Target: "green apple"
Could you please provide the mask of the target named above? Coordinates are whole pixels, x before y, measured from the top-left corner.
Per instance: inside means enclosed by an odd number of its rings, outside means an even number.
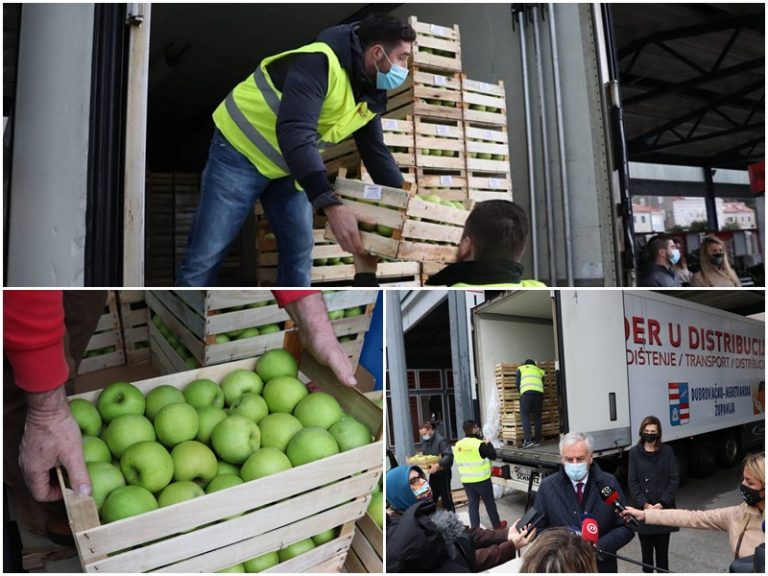
[[[127,449],[120,459],[120,468],[128,484],[142,487],[153,493],[157,493],[170,483],[174,474],[174,463],[172,457],[163,445],[156,442],[145,441],[134,444]]]
[[[112,491],[106,499],[100,511],[101,518],[104,523],[108,523],[154,510],[158,508],[158,504],[153,494],[141,486],[121,486]]]
[[[267,447],[259,449],[255,452],[246,460],[241,469],[240,476],[245,482],[260,478],[287,470],[292,467],[291,462],[285,454],[276,448],[272,447]]]
[[[242,397],[244,393],[253,393],[260,394],[263,389],[263,384],[262,380],[254,371],[245,369],[238,369],[226,375],[221,382],[221,388],[224,394],[225,402],[225,406],[232,407]]]
[[[185,366],[189,369],[193,369],[198,368],[199,364],[196,358],[192,357],[188,357],[190,358],[186,358],[184,362]]]
[[[296,433],[300,431],[303,427],[300,421],[292,415],[287,413],[276,412],[265,417],[259,422],[259,426],[262,436],[262,447],[273,447],[285,452],[290,441]]]
[[[332,435],[324,428],[314,426],[303,429],[293,436],[287,448],[286,453],[292,464],[295,467],[334,455],[339,453],[338,445]]]
[[[438,204],[440,204],[442,200],[437,194],[428,194],[430,195],[420,196],[420,199],[427,202]]]
[[[78,425],[83,435],[97,436],[101,433],[102,425],[102,419],[97,408],[89,401],[82,399],[73,399],[69,404],[71,413]]]
[[[294,543],[285,548],[280,550],[278,553],[280,561],[283,562],[303,554],[316,547],[311,538],[308,538]]]
[[[159,327],[164,325],[164,323],[161,317],[157,314],[153,314],[152,317],[152,321],[155,325],[155,326],[159,328]]]
[[[219,457],[233,464],[241,464],[254,452],[260,448],[260,429],[252,420],[240,415],[230,415],[215,426],[211,435],[211,443]]]
[[[358,228],[366,232],[374,232],[376,229],[376,225],[374,224],[369,223],[365,222],[358,222]]]
[[[260,334],[263,335],[281,332],[282,331],[281,327],[277,324],[268,324],[270,325],[260,326],[259,329]]]
[[[208,484],[205,490],[205,492],[209,494],[215,492],[238,485],[245,483],[237,474],[217,474]]]
[[[125,480],[120,470],[115,466],[108,462],[93,462],[86,464],[88,474],[91,481],[92,489],[91,496],[95,502],[98,511],[101,507],[108,496],[114,489],[125,485]]]
[[[260,330],[256,327],[249,327],[242,331],[240,335],[238,336],[237,340],[256,337],[260,335]]]
[[[183,392],[186,402],[196,408],[204,406],[211,405],[221,408],[224,406],[224,395],[219,385],[215,382],[209,379],[198,379],[192,381],[185,387]]]
[[[317,259],[313,259],[313,265],[316,266],[324,266],[328,263],[326,258],[319,258]]]
[[[96,462],[111,462],[112,456],[106,443],[100,438],[86,435],[82,437],[84,459],[86,464]]]
[[[349,265],[354,263],[354,257],[350,256],[346,256],[341,258],[342,262],[344,264],[345,264]]]
[[[301,381],[294,377],[288,376],[279,376],[269,380],[266,385],[263,391],[263,396],[267,403],[271,413],[279,412],[292,413],[295,407],[301,399],[308,395],[308,391],[305,385]]]
[[[301,422],[304,427],[317,426],[328,429],[341,419],[342,411],[338,401],[332,396],[324,392],[314,392],[301,400],[294,409],[293,415]]]
[[[316,546],[319,546],[328,542],[329,542],[335,538],[337,534],[337,528],[331,528],[311,537]]]
[[[371,492],[371,499],[368,508],[368,513],[380,528],[383,528],[384,514],[384,496],[382,492],[378,491]]]
[[[345,416],[329,428],[329,431],[336,441],[339,447],[342,452],[355,448],[369,444],[372,440],[372,435],[368,428],[363,424],[350,416]]]
[[[478,156],[479,158],[484,160],[488,160],[492,159],[492,154],[488,153],[479,153]]]
[[[365,308],[361,306],[356,307],[348,308],[344,310],[344,318],[360,316],[364,314]]]
[[[222,420],[226,418],[227,414],[224,409],[213,406],[204,406],[196,409],[198,414],[198,431],[195,439],[205,444],[209,444],[211,434],[214,427]]]
[[[493,160],[499,161],[503,161],[506,159],[505,155],[501,154],[494,154],[493,156]]]
[[[226,337],[227,336],[229,340],[233,340],[237,339],[244,330],[245,329],[236,329],[238,330],[233,330],[226,333]]]
[[[185,402],[184,394],[179,389],[169,385],[160,385],[149,392],[146,397],[146,401],[145,416],[154,421],[155,417],[160,410],[167,405]]]
[[[344,317],[344,309],[341,309],[337,310],[329,311],[328,314],[329,320],[334,321],[340,319]]]
[[[393,228],[382,225],[377,225],[376,230],[378,234],[387,237],[392,237],[394,230]]]
[[[239,474],[240,467],[230,463],[222,460],[218,460],[217,467],[217,476],[220,475],[232,474],[238,476]]]
[[[241,563],[227,568],[215,571],[217,573],[245,573],[246,571],[244,566],[245,565]]]
[[[110,384],[99,394],[96,405],[101,416],[104,422],[110,422],[118,416],[128,414],[143,415],[145,410],[145,399],[141,391],[129,382],[120,381]]]
[[[280,563],[281,560],[277,551],[272,551],[244,562],[245,571],[249,573],[256,573],[261,572]]]
[[[227,334],[217,334],[215,338],[215,344],[223,344],[231,341]]]
[[[241,398],[236,401],[229,414],[238,414],[246,417],[258,424],[260,420],[264,418],[269,412],[267,403],[261,395],[256,393],[246,393]]]
[[[197,436],[199,427],[199,420],[197,410],[192,405],[185,403],[176,403],[164,407],[157,413],[154,424],[157,437],[162,443],[168,447],[172,447],[182,442],[193,439]]]
[[[273,378],[280,376],[289,376],[296,377],[298,373],[298,366],[294,357],[288,352],[282,349],[275,349],[266,352],[257,360],[255,371],[266,384]]]
[[[209,447],[199,442],[190,440],[181,443],[174,447],[171,452],[174,468],[174,481],[193,481],[204,487],[218,474],[218,463],[215,455]]]
[[[350,335],[346,335],[338,338],[339,343],[346,343],[351,342],[355,340],[355,337]]]
[[[111,421],[104,433],[104,439],[113,455],[118,458],[121,458],[126,449],[137,442],[150,441],[154,441],[156,437],[154,428],[151,422],[144,416],[133,414],[128,414],[117,417]]]
[[[179,343],[174,346],[174,349],[179,356],[183,359],[187,359],[188,358],[192,356],[186,347],[183,344]]]
[[[198,497],[206,494],[199,485],[191,481],[177,481],[166,486],[158,496],[157,501],[160,508],[168,506]]]

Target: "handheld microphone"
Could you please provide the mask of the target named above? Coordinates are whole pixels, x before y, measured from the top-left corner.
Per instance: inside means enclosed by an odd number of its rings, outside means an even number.
[[[581,532],[582,539],[590,543],[596,547],[599,539],[599,529],[597,521],[593,518],[587,517],[582,521]]]
[[[625,507],[619,500],[619,493],[609,486],[604,484],[600,489],[600,495],[605,504],[613,507],[617,514],[627,511]],[[633,517],[630,514],[624,521],[635,526],[639,526],[639,522]]]

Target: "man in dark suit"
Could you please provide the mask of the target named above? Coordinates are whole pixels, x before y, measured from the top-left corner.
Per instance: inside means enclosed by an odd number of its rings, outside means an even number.
[[[593,462],[592,438],[584,433],[568,433],[561,438],[560,449],[562,467],[558,472],[547,477],[541,483],[535,502],[535,508],[544,515],[544,526],[571,528],[580,532],[584,516],[590,516],[596,520],[599,530],[598,549],[614,554],[631,540],[635,534],[615,512],[612,507],[603,502],[599,491],[605,486],[609,486],[618,493],[619,501],[624,500],[619,483],[614,476],[602,471],[597,463]],[[603,573],[618,572],[617,559],[603,554],[598,560],[598,570]]]

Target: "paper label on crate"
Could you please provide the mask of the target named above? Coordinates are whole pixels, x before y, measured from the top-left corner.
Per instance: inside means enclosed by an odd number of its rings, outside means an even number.
[[[440,176],[440,185],[443,186],[449,186],[453,185],[453,177],[450,175],[442,175],[444,176]]]
[[[364,185],[363,194],[363,198],[369,200],[381,200],[382,196],[382,187],[375,185]]]
[[[398,130],[398,124],[397,120],[391,119],[382,119],[382,125],[384,130],[387,130],[394,131]]]
[[[451,132],[450,126],[441,125],[437,125],[436,127],[436,131],[437,135],[442,136],[450,136]]]
[[[493,140],[497,139],[498,135],[498,133],[491,130],[485,130],[483,134],[484,139],[489,140]]]
[[[447,84],[447,78],[443,76],[438,75],[434,75],[434,84],[438,86],[446,86]]]
[[[491,188],[498,189],[503,187],[501,182],[498,179],[494,178],[490,178],[489,181],[489,187]]]
[[[449,33],[447,29],[443,27],[438,25],[432,24],[430,28],[431,33],[435,35],[444,36],[449,36]]]

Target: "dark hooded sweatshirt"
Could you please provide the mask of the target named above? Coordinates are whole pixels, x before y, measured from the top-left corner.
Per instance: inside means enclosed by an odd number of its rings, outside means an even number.
[[[340,201],[334,197],[322,158],[316,144],[318,122],[328,87],[328,59],[322,53],[307,53],[279,59],[267,68],[276,87],[282,94],[276,128],[278,143],[290,172],[307,193],[316,211]],[[386,111],[387,96],[385,91],[378,90],[365,75],[363,64],[363,50],[356,32],[356,24],[346,24],[326,29],[316,38],[331,47],[350,78],[357,102],[367,102],[370,110],[379,114]],[[364,163],[375,183],[386,186],[402,188],[404,180],[389,150],[384,143],[381,122],[378,115],[355,133],[354,138]]]

